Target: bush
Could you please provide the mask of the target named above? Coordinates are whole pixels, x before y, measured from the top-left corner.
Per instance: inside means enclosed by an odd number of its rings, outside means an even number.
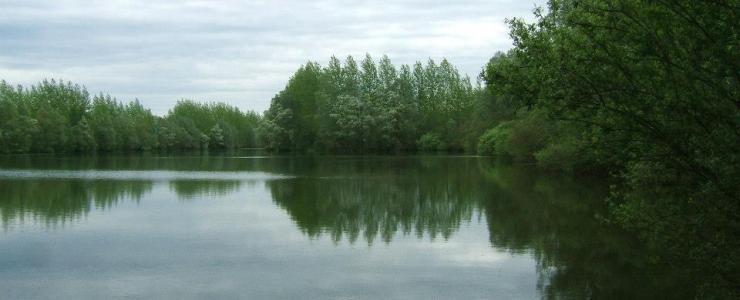
[[[536,110],[521,112],[515,120],[500,123],[499,125],[487,131],[480,137],[478,147],[478,153],[482,155],[507,155],[521,161],[532,161],[535,159],[534,154],[546,146],[548,141],[553,133],[552,126],[545,113],[541,111]]]
[[[498,156],[508,155],[507,146],[507,142],[511,128],[511,122],[502,122],[497,126],[488,130],[479,138],[478,147],[478,154],[483,155],[500,155]]]
[[[445,142],[441,139],[439,135],[435,133],[426,133],[420,137],[417,141],[417,145],[420,150],[425,151],[437,151],[446,150],[447,147]]]
[[[578,147],[575,143],[568,141],[570,142],[556,143],[550,143],[544,148],[535,153],[534,155],[536,159],[538,166],[546,170],[563,171],[572,172],[579,164],[580,160]]]

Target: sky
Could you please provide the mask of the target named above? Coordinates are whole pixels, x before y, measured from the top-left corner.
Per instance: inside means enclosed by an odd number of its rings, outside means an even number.
[[[381,1],[278,1],[189,1],[119,0],[95,1],[61,0],[47,1],[25,0],[0,0],[0,78],[11,84],[32,85],[44,79],[60,79],[83,85],[92,93],[106,93],[124,101],[138,99],[156,114],[163,115],[180,99],[224,102],[246,110],[261,112],[268,108],[271,98],[282,89],[295,70],[309,60],[325,65],[333,54],[342,60],[349,54],[360,60],[367,53],[377,59],[386,54],[395,65],[446,58],[474,80],[483,66],[493,54],[513,47],[504,19],[515,17],[532,20],[532,11],[538,6],[545,6],[545,0],[469,0],[449,1],[427,0]]]

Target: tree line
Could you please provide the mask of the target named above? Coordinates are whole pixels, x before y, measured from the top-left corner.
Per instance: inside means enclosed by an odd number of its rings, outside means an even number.
[[[384,56],[376,62],[368,53],[359,63],[350,55],[343,62],[332,56],[327,66],[323,67],[315,62],[309,62],[299,68],[290,79],[285,88],[274,97],[260,127],[261,141],[266,148],[282,151],[347,152],[351,153],[390,152],[405,150],[474,150],[477,137],[471,118],[484,90],[473,87],[468,76],[462,76],[450,62],[443,60],[439,63],[430,59],[424,64],[394,66],[388,57]]]
[[[221,103],[199,103],[188,100],[179,101],[164,117],[155,116],[137,100],[125,103],[103,94],[91,96],[84,87],[68,82],[45,80],[28,88],[10,85],[4,81],[0,82],[0,153],[117,151],[126,150],[144,151],[149,150],[191,150],[220,149],[256,146],[256,129],[261,117],[253,112],[241,112],[238,108]]]

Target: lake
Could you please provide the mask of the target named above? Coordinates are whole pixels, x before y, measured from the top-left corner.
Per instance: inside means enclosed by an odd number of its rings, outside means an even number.
[[[329,157],[261,156],[251,151],[231,154],[193,155],[128,155],[70,156],[36,155],[0,156],[0,291],[3,299],[207,298],[364,299],[411,299],[676,298],[686,294],[687,285],[666,275],[671,273],[649,264],[650,258],[637,239],[605,222],[608,190],[606,182],[542,173],[528,167],[495,163],[491,158],[463,156],[349,156]]]

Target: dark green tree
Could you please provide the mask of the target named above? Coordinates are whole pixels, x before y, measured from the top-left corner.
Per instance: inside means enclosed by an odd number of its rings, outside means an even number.
[[[556,130],[574,138],[552,138],[536,157],[572,157],[580,151],[594,157],[594,164],[606,165],[621,181],[614,189],[612,198],[618,221],[640,233],[654,248],[663,250],[662,261],[683,265],[706,285],[706,296],[734,298],[740,289],[736,279],[740,271],[740,240],[740,191],[737,187],[740,177],[740,111],[737,22],[739,7],[735,1],[638,1],[634,0],[592,1],[559,0],[549,2],[548,12],[536,11],[537,20],[532,24],[516,19],[510,21],[511,34],[516,46],[504,57],[498,57],[487,65],[484,75],[493,93],[504,94],[516,100],[519,107],[545,109],[553,119],[566,123],[570,130]]]

